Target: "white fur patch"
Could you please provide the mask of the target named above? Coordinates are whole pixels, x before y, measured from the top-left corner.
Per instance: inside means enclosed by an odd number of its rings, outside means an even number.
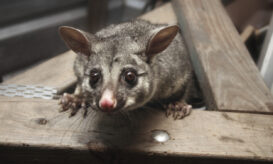
[[[139,65],[143,63],[143,62],[140,58],[135,55],[131,55],[131,57],[135,59],[136,63]]]
[[[126,103],[124,107],[126,108],[127,107],[131,105],[135,104],[135,98],[133,97],[128,97]]]
[[[103,46],[105,45],[98,43],[93,45],[92,46],[93,50],[96,52],[101,51],[99,50],[103,49]]]
[[[84,88],[88,91],[91,92],[92,90],[89,84],[89,78],[85,78],[83,79],[82,88]]]
[[[135,52],[139,50],[140,48],[138,44],[137,43],[128,41],[128,43],[129,44],[123,45],[127,47],[125,48],[128,52],[128,50],[131,51]]]

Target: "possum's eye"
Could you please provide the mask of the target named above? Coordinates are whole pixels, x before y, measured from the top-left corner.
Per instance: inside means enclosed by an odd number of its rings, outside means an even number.
[[[99,70],[95,69],[93,69],[92,71],[91,69],[90,75],[90,79],[89,84],[90,82],[91,87],[94,87],[96,83],[100,80],[101,76],[101,72]]]
[[[129,70],[125,70],[123,74],[124,78],[124,79],[129,85],[134,86],[136,84],[137,80],[137,76],[136,71],[132,69],[127,69]]]

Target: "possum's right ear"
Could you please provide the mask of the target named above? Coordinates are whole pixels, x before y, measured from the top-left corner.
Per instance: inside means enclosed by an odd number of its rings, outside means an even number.
[[[165,27],[158,29],[155,30],[157,31],[153,31],[152,35],[147,45],[146,50],[146,54],[149,60],[154,56],[159,53],[165,50],[169,45],[175,37],[179,30],[179,27],[176,25],[172,25],[170,26]]]
[[[70,27],[66,26],[62,26],[60,27],[59,28],[59,33],[62,38],[65,42],[67,46],[75,52],[78,53],[88,56],[90,56],[91,53],[90,52],[91,44],[87,37],[87,34],[84,32],[75,28]]]

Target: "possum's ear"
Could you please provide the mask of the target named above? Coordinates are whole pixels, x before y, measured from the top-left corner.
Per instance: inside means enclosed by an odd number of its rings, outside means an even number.
[[[168,26],[155,31],[153,33],[149,41],[148,42],[146,50],[146,54],[148,57],[148,59],[152,58],[155,54],[159,53],[165,50],[169,45],[175,37],[178,31],[179,31],[179,27],[176,25],[170,25],[172,26]]]
[[[62,38],[65,42],[67,46],[75,52],[78,53],[88,56],[90,56],[90,52],[91,44],[87,37],[87,34],[84,32],[75,28],[70,27],[66,26],[63,26],[59,27],[59,33]]]

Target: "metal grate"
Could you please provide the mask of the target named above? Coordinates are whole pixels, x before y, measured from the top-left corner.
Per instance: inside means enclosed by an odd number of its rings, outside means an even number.
[[[18,97],[33,98],[52,99],[54,99],[56,96],[57,91],[55,88],[42,86],[21,85],[12,84],[1,84],[0,87],[0,95],[4,96],[13,97]]]

